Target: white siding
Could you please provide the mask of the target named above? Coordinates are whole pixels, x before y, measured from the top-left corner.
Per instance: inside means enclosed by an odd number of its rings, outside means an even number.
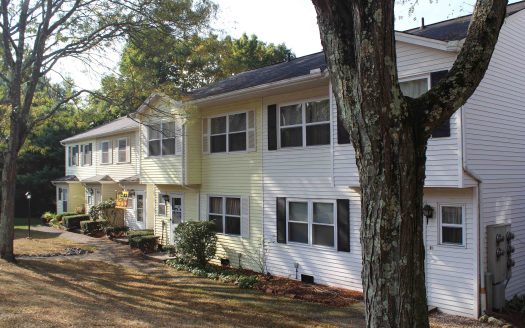
[[[482,223],[481,229],[483,264],[482,270],[486,271],[486,247],[484,239],[486,225],[498,223],[510,223],[517,238],[513,241],[516,251],[513,255],[516,265],[506,291],[507,297],[525,293],[525,218],[523,214],[525,210],[525,65],[523,58],[525,51],[525,12],[521,11],[507,18],[502,30],[488,70],[482,82],[464,107],[466,158],[467,166],[482,179],[480,199]]]
[[[65,155],[66,153],[65,161],[66,175],[75,175],[80,180],[92,177],[97,175],[97,165],[96,167],[97,160],[96,143],[96,139],[91,139],[83,141],[72,143],[65,144]],[[79,148],[80,153],[80,145],[90,144],[88,143],[92,143],[92,165],[69,166],[69,147],[72,147],[78,144]],[[78,163],[81,164],[81,162]]]

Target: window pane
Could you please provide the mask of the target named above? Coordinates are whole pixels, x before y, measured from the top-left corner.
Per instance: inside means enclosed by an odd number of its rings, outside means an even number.
[[[210,197],[209,200],[209,213],[221,214],[223,212],[222,209],[222,197]]]
[[[330,123],[326,124],[322,124],[309,126],[306,127],[306,146],[319,145],[325,145],[330,144]]]
[[[316,223],[330,224],[334,224],[334,216],[333,211],[334,213],[333,204],[331,203],[313,203],[313,222]]]
[[[302,108],[301,104],[296,104],[298,105],[292,105],[288,106],[280,107],[280,126],[285,126],[290,125],[301,124],[302,122]]]
[[[108,163],[109,161],[109,153],[105,152],[104,153],[103,151],[102,156],[101,162],[104,163]]]
[[[212,118],[211,121],[211,134],[215,134],[226,133],[226,117],[224,116],[222,117]]]
[[[418,79],[420,80],[415,80],[411,81],[401,82],[400,85],[401,90],[405,96],[416,98],[420,96],[428,90],[428,83],[427,79]]]
[[[304,202],[290,202],[289,205],[289,220],[293,221],[297,221],[308,222],[308,203]]]
[[[229,132],[244,131],[246,130],[246,113],[239,113],[241,114],[230,115],[229,118]]]
[[[165,202],[163,198],[163,194],[159,194],[158,199],[158,214],[161,215],[165,215],[166,213],[165,206]]]
[[[121,150],[125,150],[127,146],[127,140],[125,139],[122,139],[118,140],[118,149]]]
[[[101,144],[102,152],[108,152],[109,148],[109,144],[108,142],[104,142]]]
[[[323,101],[311,102],[306,103],[306,113],[305,111],[306,119],[306,123],[310,123],[328,121],[330,120],[329,100],[321,100]]]
[[[445,243],[462,244],[463,242],[462,237],[463,239],[463,229],[458,227],[459,228],[453,227],[442,227],[442,242]]]
[[[153,141],[149,141],[149,155],[152,156],[159,156],[160,154],[160,140],[155,140]]]
[[[228,135],[229,141],[229,151],[242,151],[246,150],[246,132],[240,132],[242,133],[238,133],[230,134]]]
[[[449,224],[462,224],[462,208],[460,207],[455,207],[446,206],[442,207],[442,223]]]
[[[300,223],[295,223],[289,222],[289,231],[288,240],[292,242],[296,242],[308,244],[308,224]]]
[[[175,124],[174,122],[171,122],[167,123],[163,123],[162,126],[162,137],[165,138],[174,138],[176,133],[175,132]]]
[[[225,233],[229,234],[233,234],[240,235],[240,218],[238,217],[232,217],[226,216],[225,219]]]
[[[211,145],[211,151],[212,153],[221,152],[225,152],[226,150],[226,135],[221,135],[217,136],[212,136],[210,137]]]
[[[303,145],[302,138],[302,127],[296,127],[294,128],[282,128],[281,131],[281,147],[294,147],[301,146]]]
[[[223,216],[217,215],[209,215],[209,220],[215,223],[216,229],[217,232],[221,233],[223,232],[222,217]]]
[[[169,139],[163,139],[162,142],[162,155],[174,155],[175,153],[175,138],[171,138]]]
[[[148,134],[149,140],[158,139],[160,139],[160,133],[161,129],[160,124],[151,124],[148,128]]]
[[[334,245],[334,227],[332,226],[326,226],[313,224],[312,227],[312,239],[313,237],[312,243],[316,245],[320,245],[333,247]]]
[[[241,215],[240,211],[240,207],[241,203],[240,198],[226,198],[226,214],[229,215],[234,215],[239,216]]]
[[[121,162],[126,162],[127,160],[127,156],[126,156],[127,154],[125,150],[119,150],[118,153],[118,161]]]

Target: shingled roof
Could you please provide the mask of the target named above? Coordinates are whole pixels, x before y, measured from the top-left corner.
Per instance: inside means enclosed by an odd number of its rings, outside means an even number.
[[[138,129],[139,123],[132,119],[127,117],[121,117],[117,119],[108,123],[71,137],[65,139],[60,142],[65,143],[78,141],[101,136],[114,134]]]
[[[320,69],[323,71],[327,68],[323,51],[294,59],[289,61],[268,66],[240,73],[216,82],[202,88],[196,89],[188,94],[189,100],[196,100],[257,86],[302,76],[310,74],[312,70]],[[468,15],[425,26],[423,29],[417,28],[404,31],[403,33],[444,41],[460,40],[466,37],[471,15]],[[521,10],[525,9],[525,1],[515,3],[507,6],[507,14],[511,15]]]
[[[466,37],[469,24],[470,23],[471,15],[464,16],[432,24],[427,25],[422,28],[416,28],[403,31],[406,33],[423,37],[444,41],[450,41],[461,40]],[[521,1],[507,6],[507,17],[521,10],[525,9],[525,1]]]

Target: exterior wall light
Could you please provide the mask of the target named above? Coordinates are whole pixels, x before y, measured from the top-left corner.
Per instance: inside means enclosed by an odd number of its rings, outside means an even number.
[[[425,204],[423,208],[423,215],[426,217],[427,221],[427,225],[430,218],[433,218],[434,210],[434,208],[428,204]]]

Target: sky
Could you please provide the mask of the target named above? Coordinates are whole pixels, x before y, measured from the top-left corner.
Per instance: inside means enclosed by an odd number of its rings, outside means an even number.
[[[220,31],[223,36],[228,34],[239,38],[245,31],[248,35],[256,34],[260,40],[269,43],[285,43],[298,57],[317,52],[322,51],[316,19],[315,10],[310,0],[215,0],[219,5],[219,12],[213,27]],[[474,7],[475,0],[419,0],[412,14],[409,13],[410,4],[417,0],[402,0],[406,4],[396,4],[396,30],[404,30],[420,26],[421,17],[424,17],[426,25],[460,16],[470,14]],[[86,88],[97,88],[102,74],[109,73],[108,67],[114,67],[118,59],[118,54],[114,53],[100,60],[107,63],[103,65],[94,65],[99,69],[94,71],[81,63],[66,61],[57,69],[63,73],[71,76],[79,87]],[[512,0],[508,2],[517,2],[517,0]]]

